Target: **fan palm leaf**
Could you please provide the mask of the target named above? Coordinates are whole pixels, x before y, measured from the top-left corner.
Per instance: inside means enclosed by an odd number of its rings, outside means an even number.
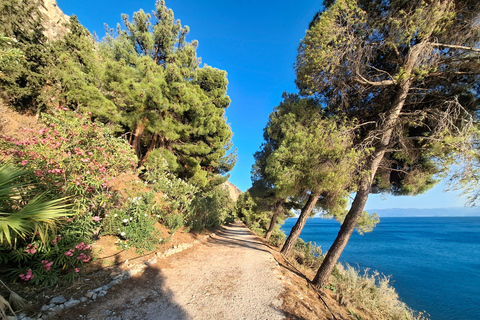
[[[45,199],[45,194],[35,195],[35,191],[34,184],[26,178],[28,172],[7,164],[5,164],[0,167],[0,245],[7,245],[11,246],[18,238],[24,239],[34,234],[38,233],[43,241],[54,228],[59,219],[72,214],[69,210],[69,206],[66,202],[67,198],[51,200]],[[19,200],[32,198],[33,198],[20,208],[18,203],[23,204]]]

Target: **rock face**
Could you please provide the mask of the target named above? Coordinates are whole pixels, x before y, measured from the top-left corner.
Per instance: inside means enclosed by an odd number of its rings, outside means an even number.
[[[65,24],[69,22],[69,16],[65,15],[62,11],[58,6],[56,0],[44,0],[44,5],[40,9],[41,13],[44,15],[43,19],[43,23],[45,30],[45,34],[47,38],[51,41],[58,39],[65,35],[69,31]]]
[[[222,186],[227,191],[234,202],[236,202],[240,194],[242,194],[242,191],[236,186],[230,182],[228,181],[227,181],[223,183]]]

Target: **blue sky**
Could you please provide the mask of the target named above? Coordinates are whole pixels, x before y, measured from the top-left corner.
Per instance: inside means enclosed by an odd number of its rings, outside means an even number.
[[[258,151],[263,140],[263,130],[268,120],[268,115],[281,100],[281,95],[284,91],[297,92],[294,83],[295,75],[293,69],[299,42],[304,36],[306,28],[316,12],[321,8],[321,0],[303,0],[299,1],[273,0],[254,1],[250,0],[237,1],[203,0],[167,0],[166,5],[174,11],[175,18],[181,20],[182,24],[191,27],[187,41],[198,40],[199,44],[197,52],[203,63],[227,71],[229,83],[228,92],[232,102],[226,113],[227,119],[234,133],[233,140],[238,156],[238,160],[229,180],[245,192],[251,185],[250,172],[253,161],[253,152]],[[154,8],[155,0],[127,1],[123,0],[83,1],[57,0],[59,6],[66,15],[76,14],[82,24],[101,39],[105,34],[104,23],[114,28],[121,20],[121,13],[131,15],[140,9],[150,13]],[[433,208],[463,206],[464,201],[451,192],[443,193],[444,186],[437,186],[425,195],[414,197],[386,197],[386,201],[380,196],[371,194],[366,209],[398,208]]]

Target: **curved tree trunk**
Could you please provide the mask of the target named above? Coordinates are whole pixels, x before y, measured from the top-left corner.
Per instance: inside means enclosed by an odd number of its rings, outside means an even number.
[[[273,213],[270,224],[269,229],[268,228],[265,238],[268,242],[273,232],[274,228],[275,227],[277,218],[279,215],[283,210],[283,201],[281,200],[277,202],[274,207]]]
[[[398,85],[398,89],[396,97],[393,103],[393,107],[385,122],[381,128],[382,134],[373,154],[368,163],[369,174],[362,179],[359,188],[349,211],[334,242],[329,250],[313,281],[314,285],[320,288],[328,284],[328,279],[350,238],[363,211],[377,170],[384,156],[389,143],[395,125],[398,119],[409,91],[410,85],[412,81],[409,76]]]
[[[292,229],[284,245],[281,250],[281,254],[282,253],[287,256],[291,253],[296,241],[300,235],[308,217],[309,217],[315,206],[317,202],[321,192],[319,192],[310,195],[304,207],[302,208],[301,213],[296,223]]]

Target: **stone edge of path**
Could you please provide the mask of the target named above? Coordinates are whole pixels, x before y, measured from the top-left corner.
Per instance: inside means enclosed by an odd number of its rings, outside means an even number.
[[[44,319],[50,319],[54,317],[59,313],[65,310],[75,306],[81,303],[89,303],[94,301],[99,297],[107,295],[109,289],[125,280],[143,272],[148,266],[156,264],[159,259],[164,259],[170,256],[181,252],[192,247],[197,244],[209,238],[217,236],[215,233],[210,233],[190,243],[182,243],[177,245],[172,248],[168,249],[161,253],[156,252],[153,257],[141,263],[133,265],[128,265],[128,260],[124,262],[131,269],[125,270],[118,274],[110,276],[111,281],[102,286],[87,291],[82,297],[77,299],[72,296],[70,299],[66,299],[62,294],[51,299],[49,303],[42,306],[38,314],[34,318],[30,317],[25,313],[19,313],[16,317],[12,317],[12,319],[23,320]]]

